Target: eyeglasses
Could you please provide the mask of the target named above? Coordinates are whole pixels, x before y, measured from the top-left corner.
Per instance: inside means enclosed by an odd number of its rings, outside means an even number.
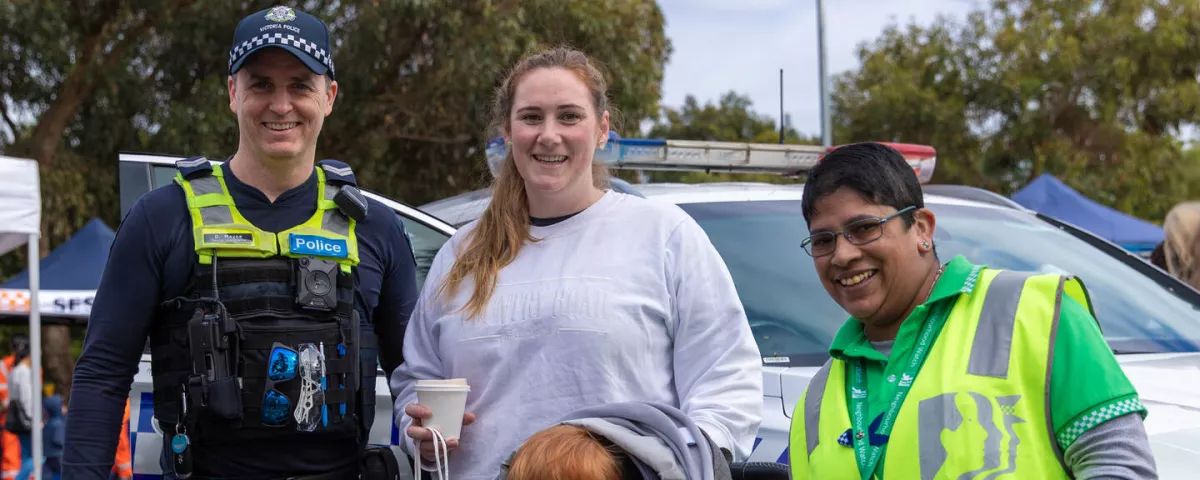
[[[273,346],[268,359],[268,370],[261,413],[261,422],[268,426],[282,426],[286,421],[291,408],[291,401],[287,396],[275,388],[275,384],[290,381],[296,377],[299,358],[297,351],[277,342]]]
[[[805,251],[812,257],[822,257],[833,253],[836,248],[836,241],[838,236],[843,236],[853,245],[863,245],[874,241],[880,238],[883,232],[882,226],[890,220],[915,209],[915,206],[909,206],[883,218],[868,218],[855,221],[846,225],[842,231],[834,232],[819,232],[804,239],[801,244]]]

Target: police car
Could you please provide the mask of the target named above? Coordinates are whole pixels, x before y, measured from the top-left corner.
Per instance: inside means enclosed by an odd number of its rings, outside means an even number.
[[[1131,253],[1082,229],[1022,208],[1005,197],[970,187],[925,184],[925,203],[938,217],[936,244],[944,261],[960,253],[975,262],[998,268],[1046,272],[1070,272],[1083,278],[1090,290],[1102,328],[1150,412],[1147,423],[1161,478],[1194,478],[1195,465],[1200,465],[1200,313],[1200,293]],[[614,188],[657,201],[673,202],[695,218],[720,252],[733,277],[764,360],[763,420],[750,461],[787,463],[788,433],[794,408],[809,380],[827,358],[826,349],[847,315],[824,291],[808,257],[798,246],[808,232],[799,208],[804,185],[775,185],[762,183],[632,184],[614,179]],[[600,158],[619,168],[655,169],[689,169],[744,172],[796,172],[811,167],[825,150],[818,147],[651,140],[613,139]],[[394,209],[410,234],[421,282],[435,254],[456,228],[479,217],[490,198],[487,190],[478,190],[416,207],[364,192]],[[130,428],[136,474],[159,474],[160,440],[152,418],[150,369],[147,355],[133,386]],[[130,205],[145,191],[169,183],[177,157],[123,154],[121,158],[122,205]],[[401,437],[393,423],[386,379],[379,379],[376,421],[369,440],[376,444],[398,446]],[[894,145],[906,155],[924,184],[930,179],[937,160],[932,147]],[[502,156],[500,142],[489,143],[489,162],[494,166]]]

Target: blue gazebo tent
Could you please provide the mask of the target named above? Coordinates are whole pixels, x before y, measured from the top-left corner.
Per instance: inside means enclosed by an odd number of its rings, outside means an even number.
[[[111,245],[115,237],[115,232],[99,219],[93,219],[66,241],[40,261],[40,311],[43,316],[85,319],[90,314],[91,304],[105,267]],[[28,289],[30,273],[26,270],[0,284],[0,290],[17,291]]]
[[[1025,207],[1072,224],[1134,252],[1148,252],[1164,239],[1164,233],[1160,227],[1144,220],[1126,214],[1091,200],[1065,184],[1050,174],[1042,174],[1010,197],[1015,201]]]

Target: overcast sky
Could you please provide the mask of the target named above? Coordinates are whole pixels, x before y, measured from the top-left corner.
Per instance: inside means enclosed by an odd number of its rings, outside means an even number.
[[[803,134],[819,135],[821,126],[816,9],[816,0],[659,0],[666,22],[666,32],[673,44],[674,51],[665,70],[663,104],[679,107],[687,95],[694,95],[702,103],[717,100],[722,93],[733,90],[750,97],[757,112],[779,119],[779,69],[784,69],[783,96],[784,110],[791,118],[791,125]],[[968,12],[987,6],[986,0],[825,0],[826,65],[830,76],[857,67],[856,49],[861,42],[874,40],[889,23],[929,25],[940,13],[962,20]]]

